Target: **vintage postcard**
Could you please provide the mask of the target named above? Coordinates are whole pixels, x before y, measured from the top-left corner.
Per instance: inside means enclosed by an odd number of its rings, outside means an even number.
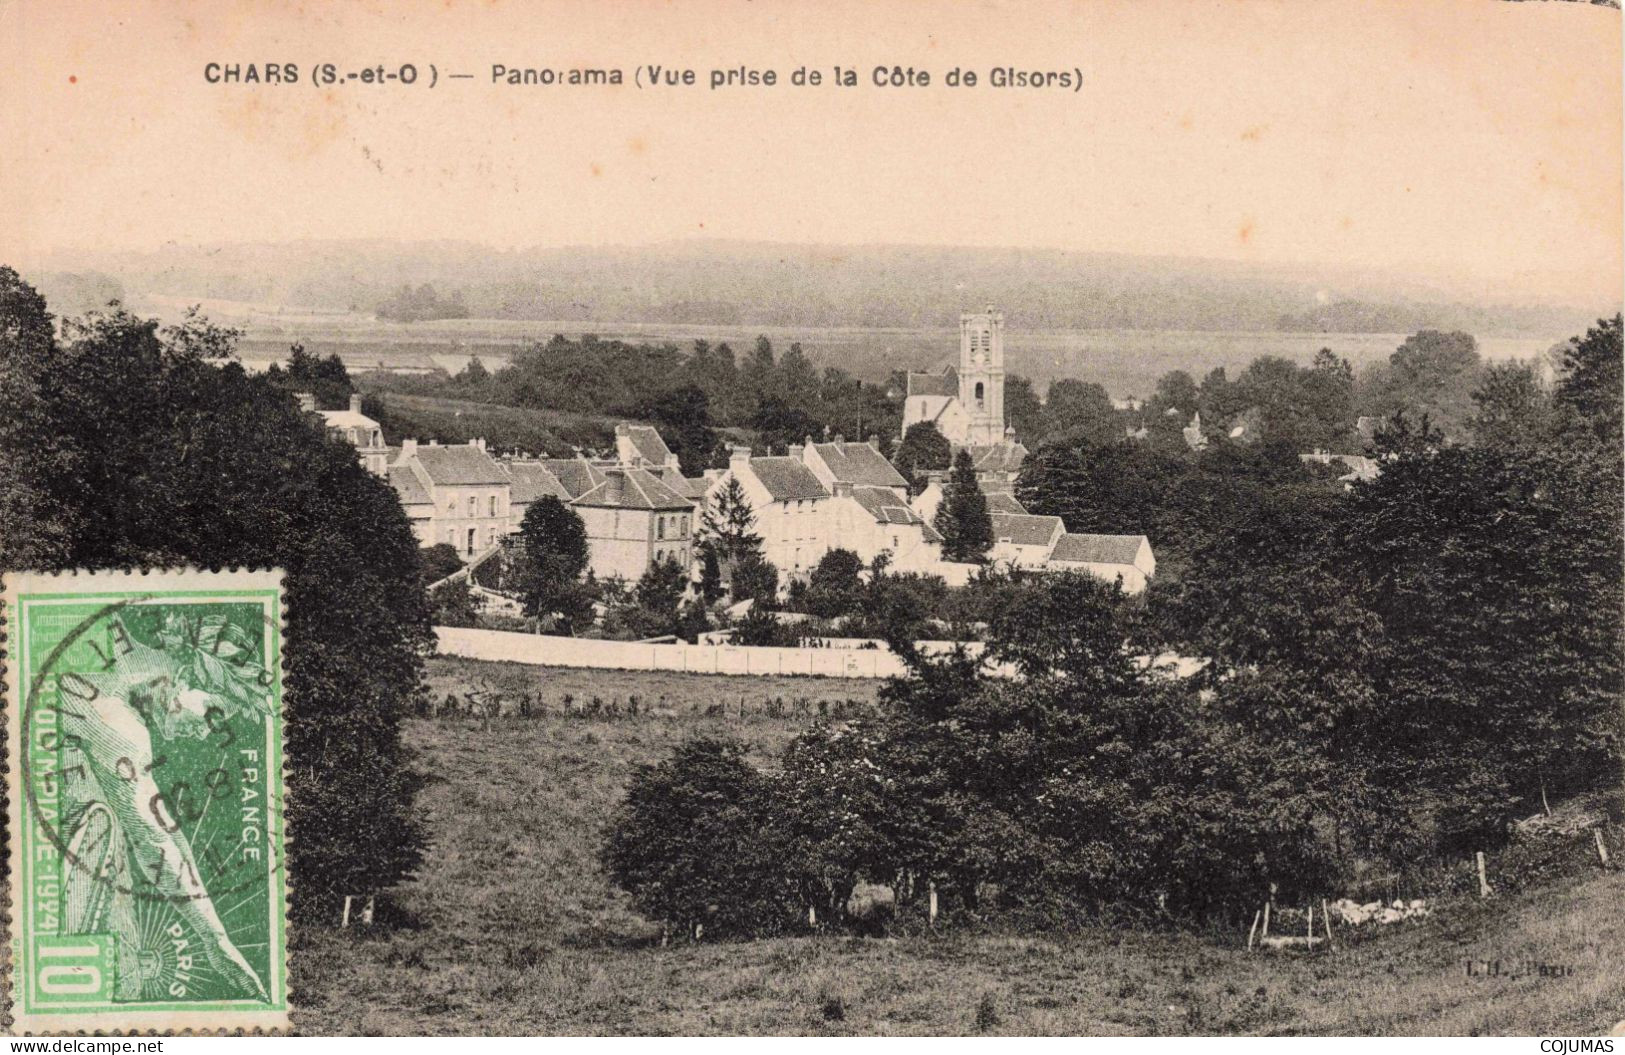
[[[281,572],[156,571],[6,576],[8,770],[12,1020],[18,1033],[276,1030],[288,1028],[285,925],[289,890],[283,827]]]
[[[0,0],[0,571],[7,575],[9,966],[0,1019],[21,1033],[261,1029],[315,1037],[718,1036],[1588,1036],[1625,1028],[1625,73],[1620,4],[1529,0],[129,0]]]

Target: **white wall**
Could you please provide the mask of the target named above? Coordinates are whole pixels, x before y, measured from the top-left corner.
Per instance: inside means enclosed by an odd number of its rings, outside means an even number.
[[[478,659],[575,668],[680,671],[713,674],[750,675],[799,675],[859,678],[887,678],[906,674],[902,660],[888,650],[780,648],[694,645],[658,645],[633,642],[607,641],[465,628],[435,627],[439,654]]]

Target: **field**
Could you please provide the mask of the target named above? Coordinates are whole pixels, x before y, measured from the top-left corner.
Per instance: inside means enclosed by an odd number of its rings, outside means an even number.
[[[977,1031],[1016,1034],[1581,1034],[1605,1031],[1625,1015],[1625,875],[1578,862],[1566,878],[1486,902],[1446,903],[1434,916],[1316,957],[1247,954],[1243,935],[1175,935],[1100,929],[1049,937],[963,933],[889,939],[822,937],[660,947],[657,928],[635,915],[594,862],[601,826],[636,763],[657,760],[684,737],[733,734],[764,764],[807,720],[763,715],[751,704],[771,697],[868,698],[875,683],[552,670],[437,658],[430,669],[433,692],[536,692],[549,711],[543,718],[412,720],[407,733],[435,781],[424,797],[435,842],[422,875],[402,891],[400,907],[412,922],[368,932],[302,928],[293,935],[295,1022],[304,1033],[429,1034],[962,1034]],[[557,707],[565,692],[576,698],[667,700],[671,714],[611,719],[563,716]],[[1500,961],[1502,974],[1469,976],[1468,962]],[[1526,971],[1529,961],[1568,969],[1554,978]],[[729,700],[726,716],[704,717],[708,704]]]
[[[626,322],[534,321],[471,319],[402,324],[355,313],[322,313],[218,301],[202,302],[210,318],[244,328],[240,351],[244,359],[282,358],[295,340],[317,355],[339,354],[353,373],[372,368],[411,365],[457,372],[472,354],[494,371],[521,348],[559,333],[571,338],[586,333],[633,343],[675,343],[687,349],[695,339],[728,343],[742,356],[763,333],[781,350],[798,341],[817,366],[838,366],[866,380],[880,381],[895,369],[935,370],[958,359],[958,331],[944,328],[777,327]],[[1041,390],[1052,380],[1068,376],[1103,384],[1112,396],[1148,396],[1163,373],[1182,368],[1198,378],[1222,365],[1234,376],[1259,355],[1283,356],[1307,364],[1320,347],[1329,347],[1358,367],[1387,357],[1405,339],[1403,334],[1102,329],[1088,330],[1034,330],[1012,316],[1005,335],[1008,370],[1032,378]],[[1530,358],[1573,334],[1555,331],[1548,338],[1480,337],[1480,348],[1486,359]],[[139,309],[172,318],[196,298],[141,298]]]

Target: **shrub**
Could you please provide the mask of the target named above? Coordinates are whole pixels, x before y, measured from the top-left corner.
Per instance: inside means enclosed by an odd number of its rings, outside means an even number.
[[[744,759],[744,748],[738,742],[700,738],[679,746],[670,758],[654,766],[639,767],[612,819],[601,859],[614,883],[630,894],[637,909],[647,917],[667,922],[693,934],[702,924],[706,933],[719,936],[772,933],[793,925],[798,917],[797,904],[777,850],[771,784]]]

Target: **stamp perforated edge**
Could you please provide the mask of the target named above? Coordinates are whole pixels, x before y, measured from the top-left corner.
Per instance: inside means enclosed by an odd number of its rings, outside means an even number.
[[[22,796],[15,793],[17,748],[21,730],[20,667],[12,658],[18,595],[42,588],[70,591],[153,589],[274,589],[278,600],[279,677],[286,680],[288,660],[286,647],[287,605],[282,569],[202,569],[184,566],[115,570],[18,571],[5,573],[0,591],[0,675],[3,679],[4,738],[0,742],[0,764],[4,773],[0,796],[7,823],[0,847],[9,874],[0,893],[0,1029],[13,1036],[52,1035],[143,1036],[206,1035],[210,1036],[291,1034],[293,964],[287,936],[294,891],[291,873],[291,835],[287,826],[286,706],[284,701],[279,732],[282,767],[283,920],[284,1009],[273,1011],[123,1012],[49,1017],[19,1015],[15,998],[16,970],[12,938],[13,906],[21,900],[21,870],[11,865],[21,822]]]

